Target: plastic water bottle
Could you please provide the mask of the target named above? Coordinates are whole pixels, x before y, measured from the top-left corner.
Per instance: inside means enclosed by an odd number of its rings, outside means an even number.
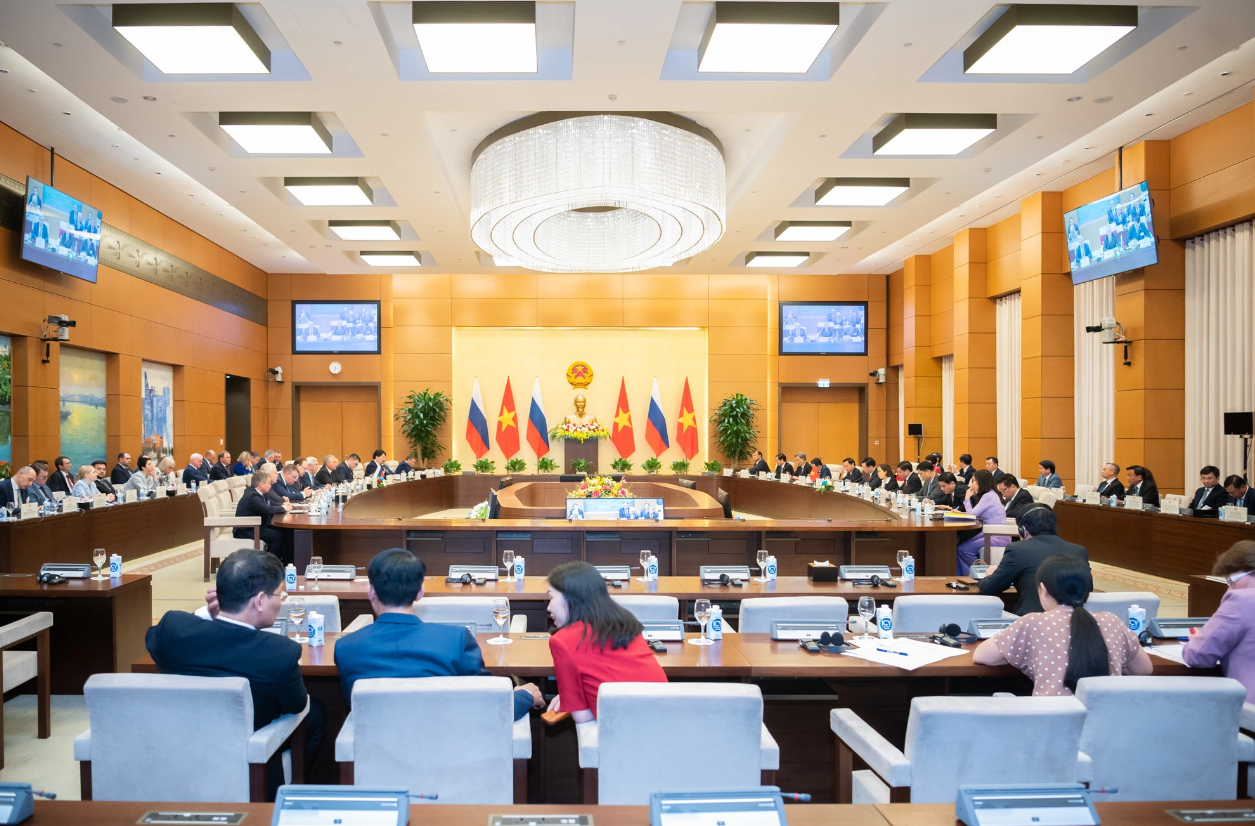
[[[764,576],[769,581],[774,581],[777,579],[778,565],[776,557],[769,555],[765,563]]]
[[[324,617],[320,612],[310,611],[306,618],[308,637],[309,638],[308,645],[312,647],[321,646],[325,645],[324,622]]]
[[[516,554],[514,564],[514,579],[517,581],[523,581],[525,578],[525,561],[523,557]]]
[[[908,555],[903,561],[901,567],[901,579],[904,581],[913,581],[915,577],[915,561],[913,556]]]
[[[723,636],[722,619],[722,610],[720,606],[716,604],[712,604],[710,610],[710,615],[706,630],[706,635],[708,639],[715,640],[721,640]]]
[[[645,577],[647,581],[658,581],[658,561],[657,557],[651,555],[648,560],[645,571]]]
[[[110,578],[120,578],[122,574],[122,559],[120,555],[115,553],[110,556],[109,564]]]
[[[892,608],[886,604],[882,604],[877,607],[876,616],[877,634],[880,639],[893,639],[893,629]]]
[[[1136,635],[1140,635],[1146,628],[1146,609],[1134,604],[1129,607],[1128,612],[1128,627],[1131,632]]]

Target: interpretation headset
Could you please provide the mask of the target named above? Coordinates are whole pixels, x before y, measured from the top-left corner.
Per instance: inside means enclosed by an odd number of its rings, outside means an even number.
[[[855,580],[852,584],[859,585],[870,585],[873,587],[883,587],[894,588],[898,587],[896,582],[891,578],[883,578],[878,575],[873,574],[870,579],[862,580]]]
[[[731,577],[726,573],[720,573],[718,580],[718,585],[730,585],[734,587],[742,587],[744,582],[738,577]]]
[[[799,646],[811,653],[818,653],[822,651],[833,653],[840,653],[845,646],[844,637],[840,632],[833,632],[823,631],[817,640],[803,638],[799,640]]]
[[[1035,503],[1022,511],[1016,521],[1021,525],[1017,527],[1018,537],[1021,541],[1026,539],[1022,525],[1022,521],[1024,516],[1035,511],[1044,509],[1051,510],[1045,503]]]
[[[469,572],[465,572],[459,577],[446,577],[445,582],[450,583],[485,585],[486,579],[482,577],[473,577]]]
[[[608,577],[603,577],[605,582],[608,587],[618,588],[622,588],[623,583],[618,580],[613,580]]]
[[[939,628],[937,634],[929,636],[929,640],[945,646],[959,649],[966,640],[959,639],[965,637],[975,639],[972,635],[964,633],[958,623],[943,623]]]
[[[58,574],[50,572],[43,572],[38,574],[36,578],[39,583],[47,585],[55,585],[67,582],[66,578]]]

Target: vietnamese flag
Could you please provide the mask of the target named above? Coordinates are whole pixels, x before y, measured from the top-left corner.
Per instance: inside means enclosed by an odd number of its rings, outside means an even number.
[[[510,459],[518,452],[520,444],[516,409],[508,376],[497,422],[496,437],[497,444],[506,459]]]
[[[621,379],[621,386],[612,429],[611,440],[623,459],[628,457],[635,451],[634,433],[624,379]]]
[[[683,452],[686,458],[691,460],[698,452],[698,430],[695,419],[695,412],[691,397],[688,380],[686,376],[676,433],[676,442]]]

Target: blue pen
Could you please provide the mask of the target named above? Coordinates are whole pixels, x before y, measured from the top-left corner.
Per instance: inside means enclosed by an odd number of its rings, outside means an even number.
[[[908,656],[910,655],[906,652],[893,651],[891,650],[877,647],[879,648],[875,649],[879,652],[886,653],[895,654],[903,656]]]

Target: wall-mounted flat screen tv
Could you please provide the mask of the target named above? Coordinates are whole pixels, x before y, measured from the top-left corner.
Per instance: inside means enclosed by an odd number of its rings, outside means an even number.
[[[28,177],[25,204],[24,226],[21,241],[21,259],[94,283],[97,281],[99,247],[101,240],[102,212],[48,185]]]
[[[1157,248],[1152,217],[1152,207],[1147,183],[1143,182],[1064,214],[1064,219],[1073,283],[1079,284],[1125,272],[1157,263]]]
[[[297,354],[376,354],[380,353],[379,330],[379,302],[294,301],[292,305],[293,319],[293,336],[292,353]]]
[[[867,355],[867,302],[779,302],[780,355]]]

